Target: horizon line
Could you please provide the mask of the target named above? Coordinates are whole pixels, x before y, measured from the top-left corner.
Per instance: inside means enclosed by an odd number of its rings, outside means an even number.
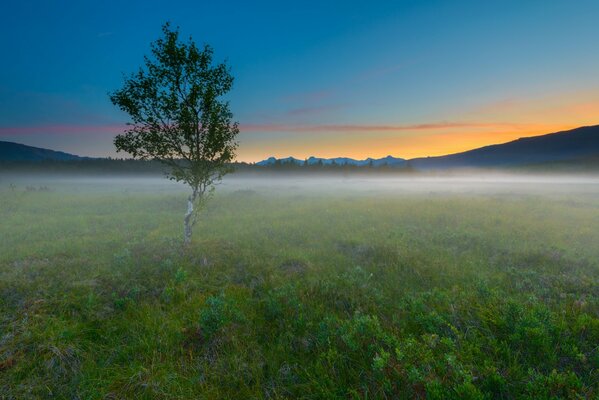
[[[587,125],[561,128],[563,129],[557,131],[530,135],[531,136],[524,136],[503,142],[493,143],[456,152],[451,152],[446,154],[430,156],[420,156],[408,158],[398,157],[391,154],[377,158],[376,157],[368,156],[364,158],[357,158],[346,156],[322,157],[311,155],[303,158],[299,158],[292,155],[289,155],[285,157],[277,157],[273,155],[264,157],[257,161],[234,160],[233,163],[237,162],[242,163],[255,164],[273,158],[279,160],[288,158],[292,158],[296,160],[303,161],[313,158],[328,160],[339,158],[345,158],[357,161],[378,160],[390,157],[407,161],[424,158],[443,157],[467,152],[488,147],[510,143],[525,138],[531,138],[560,133],[578,129],[599,126],[599,124]],[[52,151],[65,153],[82,158],[95,159],[100,160],[104,159],[123,160],[137,160],[132,157],[129,158],[125,157],[121,158],[117,157],[109,156],[98,157],[75,154],[62,150],[58,150],[29,145],[23,143],[0,140],[0,142],[11,143]],[[2,135],[2,127],[0,127],[0,138]]]

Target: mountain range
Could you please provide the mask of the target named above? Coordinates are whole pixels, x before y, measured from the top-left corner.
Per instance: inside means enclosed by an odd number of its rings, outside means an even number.
[[[398,166],[406,164],[406,160],[401,158],[397,158],[390,155],[386,157],[378,159],[369,158],[362,160],[358,160],[351,158],[344,157],[330,158],[320,158],[312,156],[304,160],[299,159],[292,157],[278,159],[274,157],[269,158],[256,163],[256,165],[263,166],[271,166],[278,163],[283,164],[312,165],[342,165],[365,166],[372,166],[377,167],[385,165],[392,166]]]
[[[338,165],[346,164],[360,166],[370,165],[371,161],[373,166],[408,166],[417,169],[480,168],[495,168],[521,166],[549,163],[595,159],[599,154],[599,125],[595,125],[537,136],[522,138],[506,143],[487,146],[463,152],[442,156],[416,158],[407,160],[390,156],[379,159],[356,160],[349,158],[336,158],[326,159],[311,157],[306,160],[301,160],[291,157],[279,159],[271,157],[256,164],[267,167],[276,163],[290,163],[314,165],[321,161],[325,165],[330,165],[334,162]]]
[[[443,156],[406,159],[390,156],[377,159],[369,158],[362,160],[344,157],[332,158],[309,157],[305,160],[290,157],[279,159],[271,157],[255,164],[259,166],[275,166],[281,164],[312,165],[339,165],[368,166],[378,167],[383,166],[398,167],[409,166],[418,170],[435,169],[462,168],[495,168],[534,165],[549,163],[585,162],[584,160],[599,160],[599,125],[578,128],[566,131],[531,137],[522,138],[506,143],[487,146],[463,152]],[[0,141],[0,161],[26,161],[33,162],[45,160],[68,161],[90,159],[67,153],[23,145],[16,143]]]

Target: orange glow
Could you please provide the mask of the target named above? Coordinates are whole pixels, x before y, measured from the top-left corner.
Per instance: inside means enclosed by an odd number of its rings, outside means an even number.
[[[310,156],[329,157],[345,156],[360,159],[371,157],[377,158],[389,155],[405,158],[413,158],[451,154],[489,145],[505,143],[520,138],[552,133],[584,126],[599,124],[599,92],[596,88],[562,93],[556,93],[525,99],[504,99],[481,105],[473,109],[455,113],[456,117],[452,122],[428,122],[417,124],[353,124],[288,125],[282,124],[242,125],[241,143],[238,159],[253,162],[261,160],[269,156],[305,158]]]
[[[302,159],[313,155],[326,158],[343,156],[361,159],[368,157],[378,158],[390,155],[405,158],[411,158],[443,155],[465,151],[488,145],[508,142],[519,138],[544,134],[575,128],[585,124],[536,124],[510,125],[509,128],[501,124],[490,124],[487,126],[430,128],[410,131],[394,130],[366,130],[359,132],[337,132],[323,131],[326,135],[311,132],[288,135],[278,140],[269,141],[266,147],[262,141],[257,143],[243,142],[246,136],[242,135],[242,141],[239,151],[239,159],[250,162],[259,161],[271,155],[279,158],[290,156]]]
[[[292,156],[302,159],[310,156],[325,157],[351,157],[357,159],[378,158],[390,155],[407,159],[421,157],[447,155],[489,145],[508,142],[519,138],[545,134],[585,126],[599,124],[599,89],[579,92],[556,94],[530,99],[505,99],[481,105],[473,109],[451,113],[456,115],[455,119],[406,124],[380,123],[351,124],[347,123],[330,123],[312,124],[308,122],[292,124],[288,123],[241,124],[240,145],[238,149],[238,161],[256,162],[271,156],[280,157]],[[125,129],[124,124],[94,125],[61,125],[0,126],[0,140],[10,140],[21,142],[27,137],[43,135],[61,137],[87,135],[99,138],[110,144],[113,137]]]

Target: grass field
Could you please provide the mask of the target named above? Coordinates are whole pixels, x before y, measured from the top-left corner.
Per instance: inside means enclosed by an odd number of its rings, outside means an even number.
[[[436,399],[599,398],[599,186],[597,182],[500,182],[432,179],[427,181],[336,179],[309,180],[239,179],[224,184],[201,215],[190,250],[181,248],[185,192],[178,186],[158,180],[17,180],[3,179],[0,184],[0,399],[56,398],[77,399],[278,398],[330,399],[425,398]],[[47,186],[48,191],[26,190],[26,186]]]

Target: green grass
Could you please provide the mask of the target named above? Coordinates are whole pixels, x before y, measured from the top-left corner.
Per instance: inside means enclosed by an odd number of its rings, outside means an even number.
[[[162,399],[191,398],[287,398],[324,399],[428,398],[432,399],[591,398],[599,397],[599,198],[593,190],[549,195],[539,193],[399,193],[395,192],[325,193],[295,189],[258,191],[227,189],[219,191],[199,220],[191,250],[180,248],[185,194],[177,190],[80,189],[63,183],[47,193],[0,188],[0,398]]]

